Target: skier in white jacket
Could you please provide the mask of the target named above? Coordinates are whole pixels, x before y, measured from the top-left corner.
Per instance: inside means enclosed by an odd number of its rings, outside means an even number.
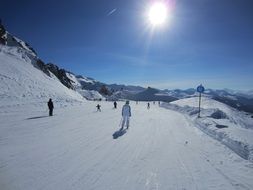
[[[123,118],[122,123],[121,129],[122,131],[125,124],[125,122],[128,130],[129,126],[129,120],[131,116],[131,108],[129,104],[129,101],[126,101],[125,105],[122,107],[122,120]]]

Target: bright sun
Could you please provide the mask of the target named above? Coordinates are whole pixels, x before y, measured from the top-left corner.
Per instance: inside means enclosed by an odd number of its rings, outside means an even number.
[[[155,25],[160,25],[164,24],[167,18],[168,14],[168,10],[166,4],[165,4],[161,2],[157,2],[153,4],[152,4],[149,10],[148,15],[149,20],[152,25],[157,26]]]

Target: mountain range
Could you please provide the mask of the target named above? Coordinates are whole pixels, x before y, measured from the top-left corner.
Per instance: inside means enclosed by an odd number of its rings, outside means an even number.
[[[29,84],[30,91],[24,91],[22,96],[26,96],[30,94],[36,94],[31,91],[41,88],[38,84],[46,86],[55,82],[55,87],[50,89],[45,87],[43,93],[37,94],[36,97],[44,96],[47,97],[59,97],[55,91],[54,93],[55,88],[61,88],[67,96],[65,98],[71,94],[71,98],[75,99],[76,96],[78,100],[82,96],[89,100],[118,100],[127,99],[135,101],[160,101],[169,102],[180,99],[185,98],[195,97],[199,95],[194,88],[184,89],[186,90],[178,89],[170,90],[168,89],[162,90],[150,87],[146,88],[138,86],[119,84],[107,84],[89,77],[83,76],[58,67],[55,63],[46,63],[38,57],[37,53],[29,44],[13,35],[8,32],[2,24],[0,24],[0,56],[3,66],[1,67],[6,67],[6,72],[0,73],[2,82],[8,79],[10,82],[12,79],[18,81],[19,76],[15,78],[10,76],[13,71],[9,71],[7,67],[8,61],[5,61],[9,59],[9,62],[13,63],[13,57],[17,58],[22,60],[23,67],[28,67],[24,62],[29,62],[30,66],[29,67],[32,73],[36,71],[30,68],[31,65],[38,71],[44,72],[43,73],[36,83],[35,76],[29,78],[29,81],[35,86],[33,86],[26,82],[28,80],[26,77],[20,85],[24,88],[21,90],[28,89]],[[253,91],[243,92],[226,89],[221,90],[207,89],[202,96],[206,96],[235,108],[246,112],[253,113]],[[11,90],[10,85],[3,85],[4,90],[0,97],[6,97]],[[13,69],[22,69],[18,66],[19,62],[17,61],[16,66],[13,64]],[[28,73],[22,71],[19,75],[24,75]],[[16,88],[17,83],[13,83],[12,88]],[[48,81],[43,84],[40,80]],[[59,81],[62,85],[58,85]]]

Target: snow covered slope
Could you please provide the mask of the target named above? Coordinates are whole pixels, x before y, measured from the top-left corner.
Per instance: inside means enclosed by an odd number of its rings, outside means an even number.
[[[118,100],[123,99],[133,99],[134,96],[139,93],[145,90],[145,88],[138,86],[125,85],[113,84],[107,84],[103,83],[91,78],[74,74],[70,72],[66,72],[67,76],[71,81],[71,83],[75,88],[76,90],[86,98],[91,100],[98,99]],[[106,88],[107,93],[101,93],[103,92],[102,88]]]
[[[248,112],[252,114],[253,114],[253,100],[252,91],[237,91],[229,89],[223,89],[219,90],[211,89],[206,89],[204,93],[202,93],[202,96],[211,98],[218,101],[237,109],[238,110]],[[161,95],[167,95],[180,99],[188,98],[193,97],[198,97],[199,93],[193,88],[188,88],[190,89],[183,90],[179,89],[171,90],[164,90],[158,93]]]
[[[82,76],[76,77],[73,73],[67,72],[66,74],[69,79],[70,79],[71,83],[74,87],[77,92],[78,92],[84,97],[88,100],[97,100],[101,99],[101,100],[105,99],[98,91],[94,90],[88,90],[84,89],[84,86],[87,84],[92,84],[96,83],[96,81]]]
[[[55,101],[83,101],[83,97],[78,93],[65,87],[51,72],[49,76],[47,75],[39,69],[35,68],[34,63],[35,57],[28,52],[24,49],[19,47],[11,47],[0,45],[0,85],[0,106],[40,102],[44,102],[51,98]]]
[[[104,97],[98,92],[94,90],[88,90],[80,89],[76,89],[78,93],[79,93],[88,100],[105,100],[105,97]]]
[[[109,102],[101,102],[102,112],[95,112],[96,102],[86,102],[82,104],[55,109],[54,117],[47,117],[47,113],[39,107],[29,108],[21,107],[7,111],[0,110],[0,190],[35,190],[39,189],[48,190],[142,190],[152,189],[167,190],[249,190],[253,189],[253,164],[243,159],[228,148],[192,126],[190,121],[180,113],[162,108],[152,104],[150,109],[146,110],[146,102],[137,104],[131,102],[132,114],[130,125],[130,129],[123,135],[114,140],[112,136],[119,128],[121,113],[120,109],[112,109],[113,105]],[[119,102],[120,108],[123,104]]]
[[[201,116],[202,117],[198,118],[198,107],[199,99],[196,97],[190,98],[183,99],[167,104],[165,103],[161,105],[164,107],[173,110],[178,111],[188,116],[188,117],[193,123],[193,125],[199,128],[203,131],[221,142],[226,145],[242,157],[249,160],[253,161],[253,118],[248,114],[244,112],[241,112],[224,104],[207,97],[202,97],[201,108]]]

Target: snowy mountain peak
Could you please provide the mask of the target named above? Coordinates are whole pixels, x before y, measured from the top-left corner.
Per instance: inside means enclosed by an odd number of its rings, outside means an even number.
[[[25,41],[19,39],[19,38],[14,36],[7,31],[6,31],[5,27],[1,24],[0,25],[0,44],[5,45],[12,47],[19,47],[26,51],[30,54],[35,57],[37,56],[37,54],[33,48],[26,42],[23,42]]]
[[[83,101],[83,97],[78,93],[72,90],[68,89],[72,87],[65,74],[65,71],[52,64],[46,64],[38,58],[36,53],[27,43],[12,35],[6,31],[3,25],[0,25],[0,81],[1,79],[0,88],[2,89],[0,95],[0,105],[18,104],[22,104],[34,102],[42,102],[46,101],[50,98],[56,101]]]

